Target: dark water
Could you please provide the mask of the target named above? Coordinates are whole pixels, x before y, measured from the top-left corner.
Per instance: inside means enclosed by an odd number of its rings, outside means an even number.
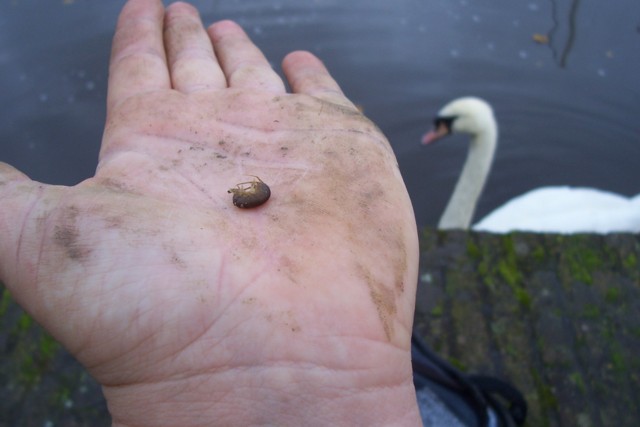
[[[465,155],[464,137],[431,147],[419,146],[420,135],[430,127],[432,115],[450,98],[470,94],[484,97],[494,105],[501,127],[501,141],[493,171],[477,213],[480,217],[513,196],[542,185],[574,185],[596,187],[632,196],[640,191],[640,0],[601,1],[597,0],[363,0],[267,1],[263,0],[211,1],[195,1],[206,23],[228,17],[241,23],[278,69],[282,56],[294,49],[310,49],[324,60],[349,97],[364,107],[365,113],[381,127],[394,146],[420,225],[435,224],[449,197]],[[7,0],[0,3],[0,158],[42,182],[70,185],[94,174],[105,112],[107,65],[113,28],[123,1]],[[550,38],[548,45],[533,42],[533,34],[547,34]]]

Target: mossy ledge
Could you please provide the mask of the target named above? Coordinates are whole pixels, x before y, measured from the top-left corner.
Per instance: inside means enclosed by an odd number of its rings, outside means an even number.
[[[455,231],[447,232],[425,229],[421,235],[421,269],[415,323],[417,329],[434,348],[458,367],[467,371],[494,375],[510,381],[522,390],[531,406],[527,426],[572,427],[637,426],[640,419],[640,250],[640,235],[621,234],[568,236],[533,234],[496,235]],[[0,347],[4,353],[0,361],[0,425],[42,426],[47,425],[84,426],[109,426],[111,422],[99,387],[74,359],[19,308],[0,283]]]
[[[2,352],[0,359],[0,426],[23,426],[27,427],[58,426],[111,426],[111,420],[100,387],[65,349],[28,316],[13,300],[7,289],[0,282],[0,348]]]
[[[640,415],[640,265],[640,235],[623,234],[601,235],[562,235],[517,233],[502,235],[456,231],[439,231],[428,228],[421,233],[421,271],[415,320],[415,327],[427,341],[447,359],[470,372],[494,375],[512,382],[523,392],[531,408],[526,426],[585,426],[637,426]]]

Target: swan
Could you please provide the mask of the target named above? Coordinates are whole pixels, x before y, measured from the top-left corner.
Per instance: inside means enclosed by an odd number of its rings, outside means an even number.
[[[501,233],[520,231],[560,233],[581,233],[640,232],[640,194],[631,198],[598,189],[562,186],[549,186],[532,190],[512,199],[489,214],[473,226],[473,230]],[[474,97],[464,97],[453,100],[441,109],[434,121],[434,128],[423,136],[422,143],[426,145],[453,133],[465,133],[471,136],[467,157],[457,184],[438,225],[439,229],[469,229],[477,201],[481,194],[491,167],[498,140],[498,128],[491,106],[484,100]]]

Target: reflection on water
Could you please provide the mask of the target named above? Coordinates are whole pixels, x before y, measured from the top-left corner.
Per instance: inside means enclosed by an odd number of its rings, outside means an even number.
[[[576,33],[576,24],[578,9],[580,1],[578,0],[572,0],[566,18],[566,23],[559,16],[559,7],[556,0],[550,0],[552,8],[552,14],[553,26],[548,34],[549,44],[552,50],[554,59],[561,68],[565,68],[567,60],[575,41]],[[562,24],[566,24],[568,29],[568,35],[565,39],[564,43],[558,42],[559,38],[557,33]],[[558,51],[562,52],[559,55]],[[556,47],[557,44],[560,48]]]
[[[226,18],[239,20],[277,69],[283,56],[293,49],[309,49],[321,56],[345,91],[388,136],[396,152],[420,224],[435,224],[453,187],[466,152],[466,143],[460,138],[429,149],[419,145],[420,135],[430,126],[432,114],[447,101],[457,96],[472,94],[486,98],[494,105],[501,126],[500,143],[494,168],[477,211],[478,217],[515,195],[537,186],[569,184],[596,187],[628,195],[639,193],[637,161],[640,156],[639,130],[638,126],[640,58],[637,54],[640,1],[624,0],[609,3],[549,0],[510,1],[432,0],[355,0],[275,1],[253,0],[214,2],[194,1],[206,22]],[[0,159],[14,164],[36,179],[50,183],[73,184],[93,174],[102,131],[110,40],[121,2],[38,2],[34,0],[0,2],[0,77],[4,102],[0,106]],[[548,36],[548,44],[542,46],[531,39],[536,33]]]

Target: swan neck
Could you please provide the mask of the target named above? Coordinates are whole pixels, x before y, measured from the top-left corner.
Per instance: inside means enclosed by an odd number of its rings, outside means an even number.
[[[468,229],[471,224],[477,202],[482,192],[491,167],[497,142],[497,127],[493,125],[487,127],[484,131],[473,136],[470,142],[468,153],[461,174],[455,187],[454,191],[442,216],[438,227],[442,229]]]

